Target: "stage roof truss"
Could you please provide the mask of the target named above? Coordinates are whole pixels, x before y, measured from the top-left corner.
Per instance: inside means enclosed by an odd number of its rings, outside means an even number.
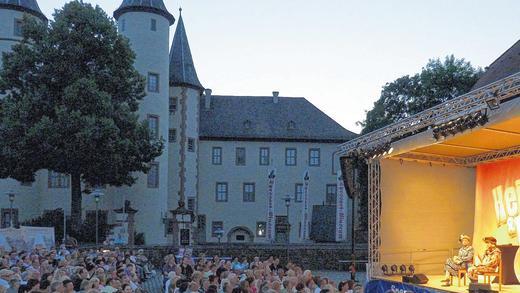
[[[349,141],[339,146],[339,156],[347,156],[355,152],[364,152],[372,150],[394,141],[423,132],[437,125],[445,123],[472,113],[486,109],[515,97],[520,96],[520,72],[480,88],[402,120],[372,132]]]

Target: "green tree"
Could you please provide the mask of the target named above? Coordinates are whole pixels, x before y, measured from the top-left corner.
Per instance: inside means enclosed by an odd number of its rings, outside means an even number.
[[[432,107],[461,95],[470,91],[482,73],[481,69],[473,67],[471,63],[450,55],[443,60],[437,59],[432,59],[423,67],[421,72],[411,76],[407,75],[399,78],[383,86],[380,97],[374,104],[373,108],[366,112],[365,120],[359,123],[363,128],[361,134],[366,134]],[[360,171],[359,182],[361,189],[360,210],[360,229],[367,229],[368,209],[368,187],[367,164],[363,161],[357,160],[355,164]]]
[[[114,186],[131,185],[136,181],[131,172],[148,172],[150,162],[162,153],[163,139],[152,140],[146,122],[140,122],[137,114],[139,102],[144,96],[144,79],[133,67],[135,57],[127,39],[118,34],[115,24],[99,6],[94,7],[79,1],[72,1],[54,13],[54,20],[47,25],[29,17],[23,20],[23,41],[13,46],[12,52],[3,55],[3,67],[0,73],[0,89],[8,93],[0,102],[0,178],[11,178],[21,181],[33,181],[36,171],[46,169],[71,175],[71,217],[76,228],[81,220],[82,182],[93,185],[106,184]]]

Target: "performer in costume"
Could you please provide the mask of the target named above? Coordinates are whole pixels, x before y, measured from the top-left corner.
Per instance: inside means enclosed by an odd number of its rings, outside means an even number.
[[[450,286],[451,284],[450,276],[457,276],[459,269],[468,269],[469,265],[473,262],[474,250],[471,244],[471,240],[469,236],[465,235],[460,235],[459,241],[462,245],[457,255],[447,259],[445,265],[445,279],[440,282],[446,283],[442,286]]]
[[[483,241],[487,244],[487,248],[483,257],[479,256],[480,264],[479,264],[468,269],[468,276],[472,282],[478,282],[478,275],[482,273],[489,272],[495,272],[500,262],[501,254],[500,250],[496,246],[497,240],[493,237],[486,237]]]

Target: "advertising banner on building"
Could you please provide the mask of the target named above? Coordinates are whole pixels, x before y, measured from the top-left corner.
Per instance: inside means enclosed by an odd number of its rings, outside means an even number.
[[[275,237],[275,214],[274,208],[275,192],[275,188],[276,170],[274,169],[269,172],[268,179],[267,203],[267,219],[266,236],[268,241],[274,241]]]
[[[32,227],[22,226],[18,229],[12,228],[0,229],[0,246],[6,251],[14,249],[18,251],[29,251],[38,248],[44,248],[49,249],[55,245],[54,227]]]
[[[309,171],[306,171],[303,177],[304,180],[302,194],[303,198],[302,199],[303,203],[302,212],[302,216],[300,234],[300,239],[304,240],[308,240],[309,238],[309,184],[310,178],[308,172]]]
[[[346,206],[347,196],[343,181],[341,172],[338,172],[337,180],[336,213],[336,222],[335,237],[336,241],[340,242],[342,241],[346,241]]]

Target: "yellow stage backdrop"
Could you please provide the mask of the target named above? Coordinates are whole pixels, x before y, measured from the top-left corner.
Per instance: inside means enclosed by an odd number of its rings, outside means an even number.
[[[481,239],[487,236],[492,236],[496,238],[499,245],[519,245],[520,233],[520,216],[519,211],[520,189],[520,158],[516,158],[500,162],[480,165],[477,168],[475,215],[475,222],[474,229],[475,241],[474,246],[477,251],[481,253],[486,248]],[[517,276],[520,277],[520,252],[518,252],[515,262]]]
[[[381,178],[382,199],[381,228],[381,264],[415,264],[418,272],[429,274],[442,274],[445,260],[454,253],[454,249],[459,246],[458,238],[461,233],[472,235],[474,220],[475,183],[475,168],[471,168],[404,161],[389,159],[382,159],[381,164],[382,173]]]

